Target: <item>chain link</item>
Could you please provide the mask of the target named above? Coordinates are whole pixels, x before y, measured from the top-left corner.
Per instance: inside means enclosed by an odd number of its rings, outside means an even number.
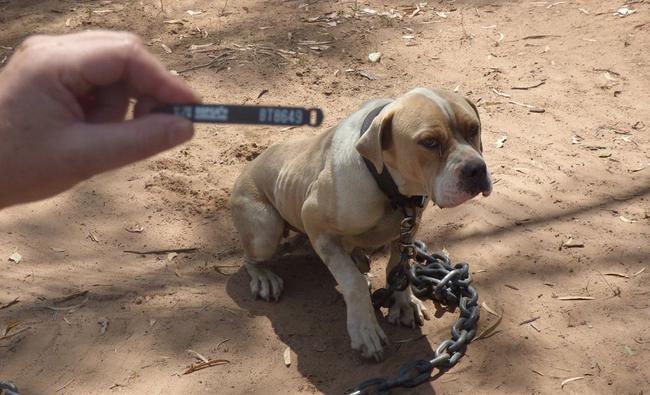
[[[400,261],[390,272],[387,279],[387,288],[380,288],[372,294],[373,307],[377,308],[392,306],[392,296],[394,292],[403,290],[410,285],[415,296],[421,299],[431,299],[447,306],[458,306],[461,315],[451,328],[451,338],[439,343],[431,360],[420,360],[403,365],[394,379],[376,378],[365,381],[356,386],[351,395],[389,394],[390,389],[400,387],[411,388],[430,380],[434,368],[442,373],[455,366],[465,352],[468,344],[472,341],[476,334],[480,312],[478,304],[478,293],[471,285],[472,279],[468,263],[452,264],[448,257],[440,253],[428,253],[426,245],[421,241],[412,239],[415,228],[415,215],[406,214],[400,228]]]

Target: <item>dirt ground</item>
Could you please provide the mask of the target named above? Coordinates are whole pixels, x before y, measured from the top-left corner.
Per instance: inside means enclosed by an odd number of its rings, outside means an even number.
[[[650,390],[650,267],[650,168],[650,2],[630,1],[628,16],[614,15],[623,2],[463,0],[422,3],[367,1],[205,1],[104,1],[0,0],[0,62],[27,34],[58,33],[100,28],[136,31],[169,68],[177,71],[209,102],[320,106],[326,113],[325,127],[334,125],[368,98],[396,96],[420,85],[455,90],[477,102],[482,119],[485,156],[495,182],[494,194],[449,210],[429,207],[419,236],[434,249],[447,248],[453,259],[470,262],[481,301],[503,317],[493,336],[473,342],[459,365],[437,380],[416,389],[394,393],[438,394],[641,394]],[[349,348],[343,302],[326,267],[309,251],[290,253],[272,265],[285,281],[285,293],[277,305],[252,299],[241,253],[226,204],[234,180],[244,166],[271,143],[318,133],[324,129],[226,126],[200,126],[193,142],[147,161],[93,179],[56,198],[0,211],[0,307],[18,298],[18,302],[0,311],[0,378],[14,380],[25,394],[238,394],[341,393],[367,378],[391,375],[405,362],[431,356],[437,343],[447,338],[455,314],[447,313],[417,329],[398,328],[380,321],[392,342],[382,363],[367,362]],[[182,374],[197,359],[188,350],[231,362],[187,375]],[[123,251],[197,247],[195,252],[143,256]],[[386,255],[376,254],[372,268],[374,287],[382,285]],[[498,320],[483,308],[479,332]],[[379,63],[370,63],[367,54],[378,51],[383,54]],[[290,347],[291,366],[285,366],[282,353]],[[562,300],[567,296],[588,296],[589,300]],[[8,259],[16,252],[23,256],[19,264]],[[523,103],[545,111],[532,113]]]

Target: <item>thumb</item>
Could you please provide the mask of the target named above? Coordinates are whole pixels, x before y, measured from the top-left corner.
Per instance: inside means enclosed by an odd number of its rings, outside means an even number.
[[[193,124],[184,118],[162,114],[155,114],[124,122],[100,124],[76,124],[70,131],[71,135],[69,141],[73,144],[69,147],[66,157],[69,165],[78,167],[72,173],[81,174],[84,178],[129,164],[149,157],[187,141],[192,138],[194,131]]]

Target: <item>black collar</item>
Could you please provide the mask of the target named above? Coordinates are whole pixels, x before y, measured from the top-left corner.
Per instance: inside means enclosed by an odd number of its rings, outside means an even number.
[[[365,164],[381,190],[387,196],[391,203],[392,209],[405,208],[423,207],[427,200],[427,196],[406,196],[400,193],[398,188],[386,165],[380,175],[374,165],[370,161],[363,157]],[[368,130],[372,122],[387,104],[384,104],[374,109],[367,115],[362,124],[360,135],[361,137]]]

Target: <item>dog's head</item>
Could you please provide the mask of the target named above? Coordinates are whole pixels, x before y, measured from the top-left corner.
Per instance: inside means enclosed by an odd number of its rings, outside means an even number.
[[[486,197],[492,192],[492,184],[489,172],[482,156],[481,125],[477,109],[473,103],[460,95],[421,88],[417,88],[386,106],[373,121],[366,133],[357,141],[356,148],[361,155],[370,160],[380,173],[386,165],[392,173],[396,172],[412,190],[402,192],[409,194],[426,194],[440,207],[454,207],[481,193]]]

